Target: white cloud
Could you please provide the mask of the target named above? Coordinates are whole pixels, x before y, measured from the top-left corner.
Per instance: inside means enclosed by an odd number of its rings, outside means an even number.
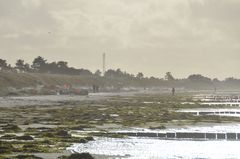
[[[215,76],[227,76],[236,72],[234,68],[240,66],[240,64],[231,61],[239,57],[238,53],[240,49],[239,40],[240,34],[239,27],[240,23],[238,17],[240,10],[240,1],[236,0],[136,0],[47,0],[0,0],[0,54],[6,58],[20,52],[25,58],[32,58],[37,55],[42,55],[52,59],[65,58],[73,65],[79,67],[88,67],[92,69],[97,69],[100,65],[99,59],[93,59],[92,57],[101,57],[101,53],[107,51],[110,59],[109,66],[118,67],[135,72],[143,70],[150,75],[156,75],[160,72],[169,71],[173,70],[179,76],[195,72],[204,73],[211,75],[217,72]],[[227,66],[225,72],[221,71],[223,67],[215,61],[216,57],[225,61]],[[176,63],[180,66],[172,66],[172,63]],[[118,59],[123,59],[128,58],[128,60],[122,61]],[[214,70],[208,70],[213,65]],[[141,65],[132,65],[139,62]],[[141,62],[146,64],[144,67]],[[227,57],[224,56],[228,53]]]

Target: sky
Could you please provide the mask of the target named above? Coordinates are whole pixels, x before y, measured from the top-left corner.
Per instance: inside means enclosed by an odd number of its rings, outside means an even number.
[[[176,77],[181,78],[188,77],[188,75],[198,73],[209,77],[222,79],[233,76],[240,78],[240,61],[240,22],[239,18],[240,12],[240,0],[0,0],[0,58],[6,59],[9,63],[14,64],[17,59],[21,58],[30,63],[37,56],[42,56],[50,62],[62,60],[69,62],[69,66],[80,68],[85,68],[94,71],[98,69],[102,69],[102,54],[106,52],[106,65],[107,69],[115,69],[120,68],[124,71],[135,74],[142,71],[146,76],[164,77],[165,72],[170,71]]]

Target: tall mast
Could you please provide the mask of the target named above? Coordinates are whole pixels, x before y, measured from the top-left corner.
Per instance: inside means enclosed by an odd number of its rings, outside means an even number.
[[[106,69],[106,55],[107,54],[103,53],[103,77],[105,75]]]

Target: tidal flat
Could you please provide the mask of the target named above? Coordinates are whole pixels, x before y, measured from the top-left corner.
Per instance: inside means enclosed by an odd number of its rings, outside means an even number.
[[[65,158],[72,152],[66,150],[77,144],[85,144],[93,142],[99,138],[111,138],[121,139],[128,138],[127,136],[111,133],[112,131],[117,130],[139,129],[160,130],[177,129],[192,126],[213,125],[235,123],[240,123],[240,117],[230,117],[209,115],[203,116],[196,116],[190,113],[177,111],[183,109],[195,109],[202,108],[206,109],[223,108],[228,108],[225,106],[207,106],[201,105],[197,102],[192,100],[193,93],[183,93],[173,96],[161,93],[135,93],[113,94],[110,93],[106,94],[91,94],[88,96],[57,96],[11,97],[1,98],[0,121],[0,159],[5,158],[11,159],[20,158],[24,155],[28,158]],[[107,154],[91,154],[96,158],[102,158],[102,156]]]

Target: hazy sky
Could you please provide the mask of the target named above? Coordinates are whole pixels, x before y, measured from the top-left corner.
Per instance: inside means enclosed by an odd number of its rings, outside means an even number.
[[[170,71],[178,78],[189,76],[189,74],[198,73],[208,76],[222,78],[230,76],[240,77],[240,0],[0,0],[0,57],[8,60],[9,62],[14,63],[16,59],[23,58],[28,62],[32,61],[36,56],[41,55],[50,61],[67,60],[70,66],[87,68],[93,71],[102,67],[101,57],[104,51],[107,55],[107,68],[120,68],[131,73],[136,73],[140,71],[149,76],[163,77],[166,71]]]

